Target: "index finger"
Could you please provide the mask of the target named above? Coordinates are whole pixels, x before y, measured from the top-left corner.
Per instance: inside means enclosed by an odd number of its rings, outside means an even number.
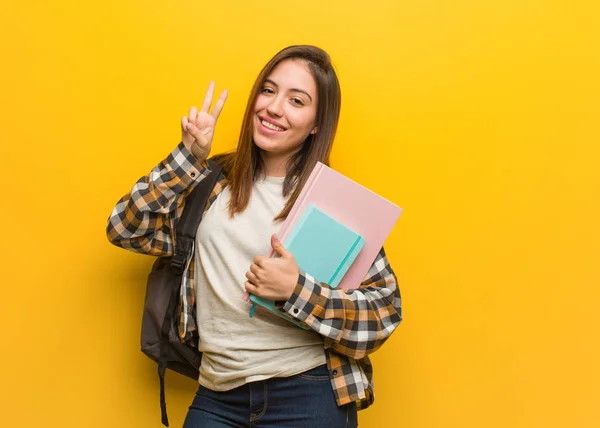
[[[209,110],[211,105],[214,92],[215,84],[211,81],[209,84],[209,86],[204,99],[201,111],[207,114]]]
[[[222,110],[228,95],[228,91],[224,90],[221,94],[214,107],[211,113],[216,122]]]

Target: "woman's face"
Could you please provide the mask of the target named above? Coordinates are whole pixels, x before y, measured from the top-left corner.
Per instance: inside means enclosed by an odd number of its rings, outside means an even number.
[[[297,60],[289,59],[280,63],[266,79],[256,101],[254,108],[253,133],[254,143],[263,151],[270,155],[287,157],[298,151],[309,134],[317,132],[315,127],[317,107],[317,88],[316,83],[306,64]]]

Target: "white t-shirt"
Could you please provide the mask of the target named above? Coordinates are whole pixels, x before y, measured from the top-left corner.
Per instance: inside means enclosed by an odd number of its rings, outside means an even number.
[[[266,255],[270,248],[270,237],[280,229],[282,222],[272,221],[285,205],[287,199],[282,196],[283,177],[268,177],[255,183],[248,208],[231,219],[228,212],[229,188],[225,188],[205,214],[198,228],[195,249],[195,262],[197,317],[199,329],[199,350],[203,353],[199,382],[207,388],[216,391],[226,391],[247,383],[270,378],[291,376],[326,363],[322,338],[315,332],[304,330],[273,314],[257,309],[253,318],[249,318],[250,304],[243,300],[245,276],[256,255]]]

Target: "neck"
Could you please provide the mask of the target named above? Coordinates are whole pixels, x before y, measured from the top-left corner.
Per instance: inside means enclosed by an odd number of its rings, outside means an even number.
[[[265,175],[272,177],[285,177],[287,172],[287,166],[290,156],[286,154],[275,154],[261,151],[261,155],[263,163],[265,170]]]

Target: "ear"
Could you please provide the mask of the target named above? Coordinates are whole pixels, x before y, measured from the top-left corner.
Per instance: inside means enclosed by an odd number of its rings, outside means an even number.
[[[316,125],[310,133],[311,134],[313,135],[317,133],[318,127],[317,129]]]

